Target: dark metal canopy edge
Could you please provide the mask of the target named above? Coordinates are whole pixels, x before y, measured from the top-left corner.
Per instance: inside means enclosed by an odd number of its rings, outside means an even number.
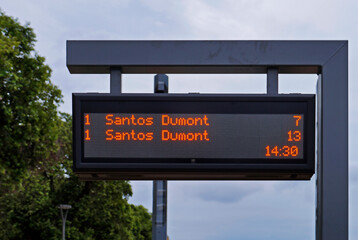
[[[119,68],[122,73],[266,73],[268,67],[277,67],[280,73],[321,73],[321,67],[345,45],[348,41],[84,41],[68,40],[67,45],[67,66],[70,73],[109,74],[111,68]]]

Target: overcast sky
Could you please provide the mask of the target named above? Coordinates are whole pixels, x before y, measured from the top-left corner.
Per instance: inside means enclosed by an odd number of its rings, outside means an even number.
[[[302,0],[298,1],[290,0],[228,0],[224,1],[212,0],[171,1],[157,0],[146,1],[114,0],[73,0],[69,1],[7,0],[0,0],[0,8],[7,14],[18,18],[21,23],[29,22],[34,29],[38,40],[36,47],[40,55],[46,57],[48,65],[53,69],[52,80],[63,92],[65,102],[61,107],[62,111],[71,112],[71,92],[109,92],[109,75],[70,75],[66,67],[65,56],[66,40],[349,40],[349,71],[350,160],[350,239],[358,239],[358,159],[357,140],[358,126],[357,85],[358,72],[357,68],[358,20],[358,1]],[[315,174],[311,181],[299,182],[221,181],[173,181],[169,182],[168,211],[168,234],[171,240],[185,240],[189,239],[202,240],[218,239],[275,240],[304,240],[315,239]],[[266,75],[169,75],[169,92],[265,93]],[[295,92],[315,93],[317,75],[302,75],[298,76],[280,75],[280,92],[285,93]],[[153,75],[124,75],[123,92],[153,92]],[[152,181],[133,182],[134,195],[130,201],[135,204],[142,204],[151,211],[152,207]]]

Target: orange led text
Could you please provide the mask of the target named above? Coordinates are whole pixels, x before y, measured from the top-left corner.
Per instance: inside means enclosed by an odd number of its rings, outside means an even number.
[[[196,117],[194,118],[190,117],[186,118],[182,117],[171,117],[168,115],[162,115],[162,125],[165,126],[169,125],[176,126],[176,125],[181,126],[209,126],[208,119],[206,115],[203,116],[205,117]]]
[[[271,146],[266,146],[266,152],[265,156],[268,157],[294,157],[298,156],[298,154],[299,150],[297,146],[288,146],[286,145],[281,147],[277,146],[269,147]]]
[[[290,142],[295,141],[297,142],[301,140],[302,139],[301,134],[301,132],[299,131],[289,131],[288,134],[289,138],[288,136],[288,141]]]
[[[165,141],[210,141],[209,136],[208,138],[208,133],[205,129],[202,133],[195,132],[197,133],[190,133],[192,132],[186,133],[178,133],[176,132],[174,133],[167,130],[162,130],[162,140]]]
[[[114,117],[114,115],[112,114],[107,114],[106,117],[106,125],[137,125],[142,126],[144,125],[149,126],[153,125],[153,117],[149,117],[143,118],[145,117],[139,117],[137,118],[133,115],[130,116],[132,117]]]
[[[300,125],[299,124],[299,120],[300,121],[302,117],[298,115],[294,115],[296,116],[292,116],[296,119],[296,126]]]
[[[145,133],[141,132],[136,132],[133,130],[130,132],[119,132],[115,131],[112,129],[108,129],[106,132],[106,140],[109,141],[113,140],[120,141],[152,141],[153,139],[153,132],[149,132]]]

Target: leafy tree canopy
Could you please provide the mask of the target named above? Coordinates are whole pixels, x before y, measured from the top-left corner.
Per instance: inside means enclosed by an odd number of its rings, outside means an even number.
[[[50,67],[45,64],[45,59],[37,54],[34,50],[35,35],[32,29],[27,25],[23,26],[16,20],[7,16],[1,12],[0,15],[0,130],[0,163],[2,174],[13,178],[17,178],[29,167],[33,167],[49,158],[50,154],[57,150],[56,141],[58,137],[58,121],[57,108],[61,101],[62,96],[60,91],[56,86],[52,84],[50,79],[51,71]]]
[[[34,49],[35,37],[33,30],[28,24],[23,26],[15,19],[6,15],[0,10],[0,227],[0,239],[60,239],[62,224],[58,204],[69,204],[73,206],[69,212],[66,225],[66,239],[151,239],[151,216],[144,207],[129,204],[128,199],[132,194],[132,189],[128,181],[110,181],[82,182],[72,173],[72,145],[71,130],[72,122],[70,114],[60,113],[57,109],[62,100],[61,91],[50,81],[51,69],[45,63],[45,59],[37,54]]]

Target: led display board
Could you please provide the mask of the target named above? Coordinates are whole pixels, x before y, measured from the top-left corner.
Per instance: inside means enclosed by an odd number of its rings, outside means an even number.
[[[315,95],[279,95],[275,96],[259,95],[151,94],[123,94],[114,96],[107,94],[73,94],[73,104],[74,170],[84,179],[231,179],[309,179],[314,172],[315,144]]]

